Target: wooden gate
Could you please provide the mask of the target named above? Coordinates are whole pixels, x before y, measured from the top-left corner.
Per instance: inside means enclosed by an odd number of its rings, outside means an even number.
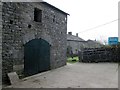
[[[28,76],[36,74],[41,72],[46,71],[50,69],[50,46],[48,42],[42,39],[34,39],[25,44],[24,51],[24,70],[25,76]]]

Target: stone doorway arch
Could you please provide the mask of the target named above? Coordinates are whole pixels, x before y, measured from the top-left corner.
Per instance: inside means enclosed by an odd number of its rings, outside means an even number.
[[[50,45],[46,40],[42,39],[33,39],[31,40],[24,45],[24,70],[25,76],[29,76],[45,71],[50,70]]]

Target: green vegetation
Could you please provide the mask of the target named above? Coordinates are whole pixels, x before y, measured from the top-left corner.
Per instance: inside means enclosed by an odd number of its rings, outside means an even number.
[[[72,58],[70,57],[67,58],[67,63],[75,63],[79,61],[78,57],[77,56]]]

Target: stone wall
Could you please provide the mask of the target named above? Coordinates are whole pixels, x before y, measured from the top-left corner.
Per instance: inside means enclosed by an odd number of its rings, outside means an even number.
[[[102,47],[102,44],[99,43],[95,41],[81,41],[71,40],[67,40],[67,46],[71,46],[72,48],[73,53],[76,54],[78,53],[78,50],[83,50],[85,48],[98,48]]]
[[[3,15],[2,13],[3,24],[2,35],[3,39],[2,43],[3,45],[2,49],[3,69],[3,81],[5,81],[6,77],[6,73],[14,71],[17,71],[19,75],[20,74],[21,74],[24,68],[24,45],[31,40],[37,38],[41,38],[47,41],[51,46],[50,56],[51,68],[52,69],[60,67],[64,65],[66,65],[66,45],[67,21],[67,14],[66,14],[51,6],[43,3],[33,3],[23,2],[25,3],[5,2],[7,3],[3,3]],[[34,8],[38,8],[38,9],[42,10],[42,22],[38,22],[34,21]]]
[[[67,41],[67,46],[70,46],[72,48],[73,54],[78,54],[78,50],[81,50],[85,47],[87,46],[82,42],[76,41]]]
[[[1,84],[2,81],[2,2],[0,0],[0,86],[2,83]]]
[[[120,47],[103,47],[105,48],[101,47],[103,48],[85,48],[82,53],[79,57],[82,57],[80,61],[87,62],[118,62],[120,59],[119,52],[120,54]]]

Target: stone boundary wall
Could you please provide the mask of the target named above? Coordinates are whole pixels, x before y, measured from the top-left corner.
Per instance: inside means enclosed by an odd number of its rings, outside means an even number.
[[[119,52],[120,54],[119,50],[120,48],[87,48],[83,50],[81,57],[81,61],[84,62],[118,62],[120,59]]]

